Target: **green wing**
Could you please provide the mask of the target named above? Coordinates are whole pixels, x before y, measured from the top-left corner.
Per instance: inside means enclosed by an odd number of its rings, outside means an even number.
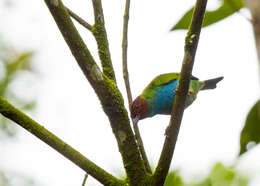
[[[140,96],[145,98],[148,99],[154,99],[154,95],[156,94],[156,88],[167,84],[172,82],[173,81],[177,80],[179,77],[179,73],[168,73],[166,74],[162,74],[155,77],[147,86],[143,91],[141,95]]]
[[[156,88],[170,83],[174,81],[179,79],[180,75],[179,73],[165,73],[167,74],[162,74],[155,77],[148,85],[144,90],[141,95],[142,97],[149,98],[154,98],[154,94],[156,94]],[[197,80],[199,79],[191,75],[191,80]]]
[[[159,86],[165,85],[171,83],[171,82],[176,80],[179,79],[180,75],[179,73],[165,73],[167,74],[163,74],[159,75],[152,80],[148,85],[146,88],[147,89]],[[193,80],[197,80],[199,79],[193,76],[190,78]]]
[[[146,88],[146,89],[155,87],[165,85],[171,83],[173,81],[177,80],[179,77],[179,73],[168,73],[166,74],[162,74],[157,76],[150,82]]]

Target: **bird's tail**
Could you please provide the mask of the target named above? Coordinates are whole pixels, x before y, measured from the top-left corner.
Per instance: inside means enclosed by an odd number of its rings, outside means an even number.
[[[225,77],[220,77],[216,78],[207,80],[204,81],[204,85],[202,89],[201,90],[213,89],[216,88],[217,83],[223,79]]]

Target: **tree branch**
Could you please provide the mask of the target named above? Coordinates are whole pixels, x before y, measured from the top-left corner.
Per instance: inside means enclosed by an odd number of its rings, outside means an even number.
[[[187,94],[192,70],[200,33],[207,2],[207,0],[197,0],[194,10],[192,19],[191,24],[188,31],[185,42],[185,52],[182,64],[181,75],[179,80],[179,84],[177,88],[169,126],[166,131],[166,136],[162,152],[157,166],[153,177],[154,185],[159,186],[163,186],[166,177],[169,169],[173,154],[177,140],[183,114],[185,102]]]
[[[66,9],[60,0],[58,1],[58,5],[53,3],[52,0],[45,0],[48,7],[67,44],[86,77],[92,86],[100,101],[105,112],[109,119],[111,127],[116,138],[126,172],[130,185],[137,185],[148,180],[144,165],[139,153],[138,149],[130,124],[127,112],[125,107],[123,98],[114,80],[110,80],[114,73],[112,65],[106,64],[111,71],[112,76],[108,77],[109,73],[103,74],[100,70],[89,51],[72,22]],[[92,29],[94,33],[105,27],[95,24]],[[94,7],[101,5],[99,0],[93,0]],[[96,19],[100,15],[96,9]],[[99,31],[95,36],[100,36]],[[100,39],[105,42],[107,39]],[[105,44],[105,46],[109,46]]]
[[[116,81],[115,75],[113,67],[109,49],[109,45],[107,37],[106,29],[105,28],[105,24],[101,0],[92,0],[93,7],[94,11],[95,20],[95,24],[92,28],[92,32],[97,42],[98,48],[98,52],[101,62],[103,70],[103,72],[106,76],[115,81]]]
[[[123,76],[125,84],[125,86],[127,94],[129,107],[130,109],[132,102],[132,97],[130,85],[129,78],[128,68],[127,63],[127,56],[128,38],[128,28],[129,16],[130,0],[126,0],[124,15],[123,30],[122,48],[122,58],[123,66],[122,64],[123,70]]]
[[[101,84],[103,80],[102,75],[103,77],[103,75],[93,58],[90,52],[80,36],[69,16],[67,9],[64,6],[61,1],[58,1],[57,6],[52,3],[53,0],[44,0],[47,5],[55,20],[58,27],[62,34],[64,39],[69,47],[73,55],[76,59],[83,72],[92,85],[97,84]]]
[[[86,181],[88,177],[88,174],[86,173],[83,180],[82,186],[85,186]]]
[[[252,16],[252,23],[255,39],[256,46],[258,58],[259,66],[260,68],[260,3],[259,1],[251,0],[245,0],[246,4],[250,11]]]
[[[132,102],[132,97],[129,79],[129,76],[127,64],[127,57],[128,35],[128,30],[129,14],[130,4],[130,0],[126,0],[124,16],[123,31],[122,48],[123,74],[124,81],[128,99],[129,109],[130,110]],[[138,125],[133,125],[135,136],[142,158],[143,159],[146,170],[148,173],[152,173],[151,167],[150,167],[149,163],[144,147],[141,136],[140,134]]]
[[[85,21],[85,20],[80,17],[75,13],[73,11],[66,7],[67,10],[71,17],[72,17],[80,24],[87,29],[91,31],[92,27],[92,25],[91,25]]]
[[[56,136],[46,129],[41,125],[36,122],[9,103],[4,99],[0,97],[0,113],[4,116],[8,118],[16,123],[34,135],[47,144],[67,158],[82,169],[91,175],[95,178],[101,183],[105,185],[115,184],[123,185],[122,181],[114,177],[98,166],[94,163],[89,160],[85,157],[79,152],[74,149],[69,145]]]

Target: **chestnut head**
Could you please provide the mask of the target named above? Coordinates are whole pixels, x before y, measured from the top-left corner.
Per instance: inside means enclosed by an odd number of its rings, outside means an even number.
[[[139,120],[144,119],[146,117],[148,110],[148,106],[147,101],[139,96],[133,101],[133,102],[131,106],[131,117],[135,125],[136,124],[137,124]]]

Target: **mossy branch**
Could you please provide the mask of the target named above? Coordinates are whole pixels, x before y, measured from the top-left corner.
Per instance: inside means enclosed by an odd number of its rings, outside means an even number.
[[[116,138],[126,172],[130,185],[137,185],[148,180],[143,162],[140,156],[139,152],[130,124],[127,112],[124,106],[124,101],[113,77],[114,71],[112,66],[109,62],[110,60],[103,64],[103,74],[100,70],[89,51],[86,45],[83,41],[70,18],[66,9],[60,0],[55,4],[50,0],[45,0],[48,7],[67,44],[86,77],[95,91],[102,105],[104,111],[108,117],[113,132]],[[99,51],[102,55],[104,51],[104,60],[109,56],[108,45],[104,26],[102,8],[100,0],[93,0],[94,11],[95,15],[95,25],[91,28],[97,38],[98,42],[100,42],[99,47],[105,47],[103,48],[99,48]]]
[[[95,23],[93,27],[92,28],[92,32],[95,38],[97,43],[98,49],[99,58],[100,58],[103,70],[103,72],[106,76],[115,81],[116,81],[116,79],[112,63],[109,47],[108,38],[107,40],[107,35],[105,27],[105,22],[103,13],[102,4],[101,0],[92,0],[93,8],[94,9]]]
[[[162,152],[157,166],[154,174],[153,179],[154,185],[158,186],[162,186],[166,178],[168,172],[177,140],[178,135],[184,110],[184,107],[187,94],[195,56],[202,24],[206,7],[207,0],[197,0],[196,3],[193,14],[191,24],[188,31],[185,42],[185,52],[182,64],[181,75],[180,74],[179,84],[177,88],[173,107],[170,121],[169,125],[166,131],[166,136]]]
[[[45,0],[45,2],[54,18],[57,25],[62,34],[64,39],[69,47],[73,55],[76,59],[83,72],[86,76],[92,85],[99,83],[97,82],[102,82],[102,73],[84,42],[83,41],[73,23],[69,16],[67,9],[64,6],[61,1],[58,0],[57,6],[53,4],[51,0]]]
[[[122,64],[123,70],[123,76],[126,90],[128,99],[129,109],[130,110],[132,102],[132,95],[130,86],[128,68],[127,61],[127,57],[128,37],[128,30],[129,14],[130,4],[130,0],[126,0],[124,16],[123,30],[122,49],[122,58],[123,66]],[[138,125],[133,125],[135,136],[138,146],[139,149],[147,172],[151,174],[152,172],[144,147],[142,139],[140,134]]]
[[[74,149],[69,145],[56,136],[25,114],[6,101],[6,100],[0,97],[0,113],[4,116],[8,118],[16,123],[34,135],[47,144],[60,153],[89,174],[95,178],[101,183],[105,185],[124,185],[122,181],[116,178],[89,160],[85,157],[79,152]]]

